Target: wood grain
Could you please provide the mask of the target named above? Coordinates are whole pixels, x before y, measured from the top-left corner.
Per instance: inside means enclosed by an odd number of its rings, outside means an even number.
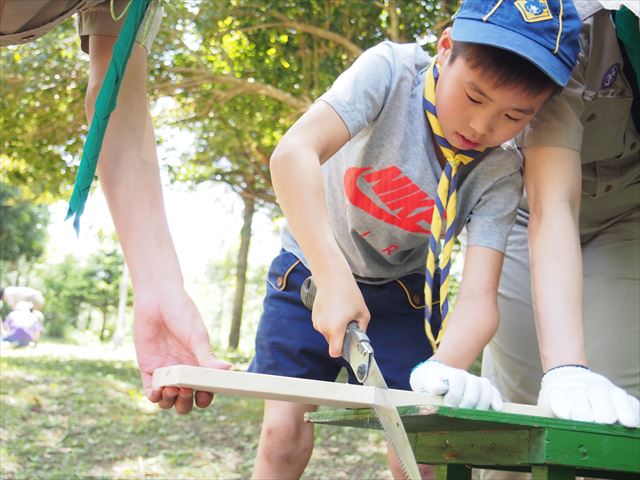
[[[227,395],[294,402],[343,408],[368,408],[374,404],[374,387],[278,376],[246,372],[215,369],[183,365],[178,365],[154,370],[153,381],[154,389],[166,386],[177,386]],[[393,389],[389,390],[396,406],[422,405],[433,406],[443,406],[442,396]],[[514,403],[505,403],[502,412],[547,417],[553,416],[548,410],[541,407]]]

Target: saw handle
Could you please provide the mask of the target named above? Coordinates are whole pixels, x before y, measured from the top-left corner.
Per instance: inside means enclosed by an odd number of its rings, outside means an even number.
[[[365,332],[360,329],[357,322],[354,320],[347,325],[343,344],[342,357],[348,362],[350,362],[350,354],[351,348],[359,343],[365,342],[370,344],[370,341]],[[311,275],[304,280],[301,289],[301,299],[304,305],[310,310],[312,310],[317,289]]]

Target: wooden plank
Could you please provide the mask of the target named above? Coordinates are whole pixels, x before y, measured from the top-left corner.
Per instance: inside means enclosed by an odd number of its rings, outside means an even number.
[[[154,370],[153,388],[164,386],[178,386],[221,394],[275,400],[287,401],[347,408],[358,408],[371,407],[374,402],[374,387],[321,381],[237,371],[232,371],[179,365]],[[390,390],[396,405],[409,405],[417,403],[436,403],[440,401],[439,396],[430,396],[399,390]]]
[[[165,386],[178,386],[216,393],[238,396],[305,403],[346,408],[366,408],[374,405],[374,387],[329,382],[236,371],[232,371],[182,365],[178,365],[154,370],[153,381],[154,388]],[[421,405],[441,407],[443,403],[441,396],[425,394],[409,391],[390,389],[395,406]],[[551,416],[550,412],[542,407],[505,402],[503,412],[539,416]]]

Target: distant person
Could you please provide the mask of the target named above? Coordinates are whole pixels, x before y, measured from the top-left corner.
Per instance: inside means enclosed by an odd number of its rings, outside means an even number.
[[[33,307],[33,303],[26,301],[19,301],[16,306],[7,316],[2,325],[2,342],[6,343],[19,347],[24,347],[30,345],[35,346],[44,329],[42,318]]]
[[[208,333],[196,306],[184,288],[181,270],[167,223],[157,158],[155,137],[146,94],[147,54],[160,27],[162,12],[159,0],[152,0],[138,34],[120,89],[116,107],[110,118],[98,164],[97,171],[131,274],[134,293],[134,332],[138,363],[146,396],[162,408],[175,408],[180,413],[190,412],[195,398],[191,390],[166,387],[158,391],[152,391],[151,378],[154,369],[177,364],[186,364],[217,368],[229,368],[230,364],[217,359],[212,353]],[[92,119],[95,101],[111,59],[112,50],[132,0],[0,0],[0,45],[20,44],[37,39],[69,17],[76,13],[82,51],[89,53],[89,78],[85,104],[88,121]],[[212,393],[198,391],[194,401],[200,408],[211,404]]]
[[[24,286],[9,286],[4,288],[0,287],[0,307],[2,303],[6,303],[11,310],[14,310],[19,302],[30,302],[35,310],[36,309],[42,311],[44,307],[45,301],[44,295],[39,290]]]
[[[249,369],[254,372],[329,381],[334,381],[345,360],[339,358],[347,324],[355,319],[371,340],[377,361],[389,387],[444,395],[445,405],[484,409],[501,407],[500,397],[491,383],[466,371],[494,334],[498,324],[497,291],[508,234],[513,225],[522,191],[521,161],[515,150],[499,146],[522,130],[544,102],[565,85],[576,62],[580,21],[570,1],[533,2],[533,8],[508,2],[464,0],[451,27],[437,41],[437,56],[433,59],[416,44],[382,43],[364,52],[285,134],[270,159],[274,188],[287,221],[282,251],[271,264],[264,306],[256,337],[256,355]],[[313,452],[313,425],[303,421],[303,414],[316,408],[312,405],[267,400],[253,478],[299,478]],[[466,226],[469,245],[455,311],[448,312],[445,294],[438,300],[438,263],[442,271],[442,283],[446,286],[447,252],[458,232]],[[300,285],[312,273],[318,289],[312,313],[300,301]],[[436,329],[441,320],[449,323],[436,353],[437,338],[425,331],[425,315]],[[388,456],[395,479],[403,476],[393,455]]]

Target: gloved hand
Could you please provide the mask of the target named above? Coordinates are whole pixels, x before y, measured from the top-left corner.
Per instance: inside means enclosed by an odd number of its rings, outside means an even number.
[[[640,423],[640,404],[639,400],[630,395],[603,376],[595,373],[584,367],[568,365],[554,368],[550,370],[543,376],[538,401],[538,405],[550,408],[554,415],[559,418],[608,424],[612,424],[618,422],[627,427],[638,427]]]
[[[498,411],[502,409],[502,401],[498,390],[492,385],[488,379],[473,375],[463,370],[450,367],[436,360],[428,360],[417,365],[412,371],[410,377],[410,383],[412,390],[423,393],[428,393],[440,395],[444,395],[444,404],[451,407],[472,408],[483,410],[492,409]]]

